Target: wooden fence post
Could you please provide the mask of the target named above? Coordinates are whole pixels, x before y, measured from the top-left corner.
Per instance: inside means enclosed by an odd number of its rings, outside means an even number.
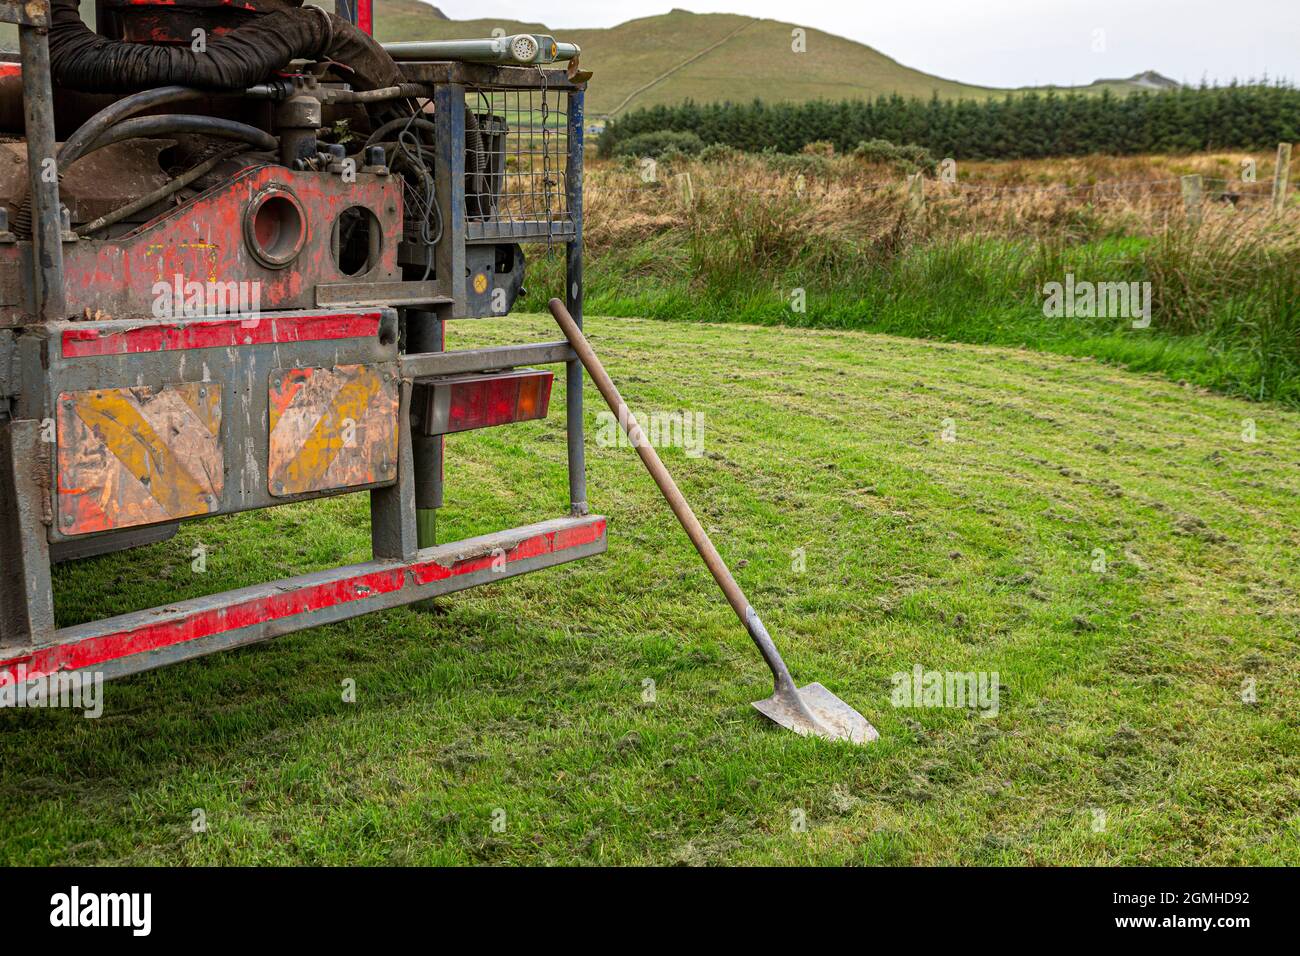
[[[919,218],[923,214],[925,201],[924,196],[923,175],[920,171],[908,176],[907,182],[908,186],[908,201],[910,212],[914,218]]]
[[[1202,176],[1198,175],[1188,175],[1181,177],[1182,195],[1188,224],[1195,227],[1200,225],[1202,218],[1202,201],[1203,191]]]
[[[1290,143],[1280,143],[1277,152],[1277,160],[1273,185],[1272,203],[1274,215],[1280,216],[1284,210],[1289,182],[1289,170],[1292,146]]]
[[[684,172],[677,175],[678,182],[681,198],[687,206],[694,206],[694,199],[693,184],[689,173]]]

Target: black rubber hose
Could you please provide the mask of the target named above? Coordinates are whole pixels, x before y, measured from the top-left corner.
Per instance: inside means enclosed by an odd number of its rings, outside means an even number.
[[[259,149],[272,151],[278,148],[278,139],[264,131],[237,121],[205,115],[179,114],[167,114],[132,118],[118,123],[100,136],[82,153],[83,157],[114,143],[133,138],[161,138],[183,133],[195,133],[218,138],[237,140],[247,143]]]
[[[332,48],[335,17],[312,5],[271,12],[208,42],[204,53],[195,52],[187,45],[144,44],[112,40],[91,31],[80,19],[79,0],[52,0],[49,40],[52,79],[56,86],[88,92],[131,92],[174,83],[210,91],[242,89],[259,82],[295,58],[319,58]]]
[[[142,111],[164,105],[201,98],[205,92],[190,87],[174,85],[147,90],[127,96],[102,109],[83,124],[68,138],[59,151],[57,160],[65,171],[105,130],[117,123]]]

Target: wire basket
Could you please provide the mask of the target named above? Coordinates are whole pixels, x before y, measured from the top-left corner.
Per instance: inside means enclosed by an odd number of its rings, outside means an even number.
[[[548,238],[571,230],[566,184],[569,154],[567,95],[566,90],[481,88],[466,89],[466,220],[487,224],[499,235]]]

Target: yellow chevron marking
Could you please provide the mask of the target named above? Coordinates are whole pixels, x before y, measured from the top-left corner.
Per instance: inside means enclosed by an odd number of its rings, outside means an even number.
[[[169,515],[181,516],[207,512],[208,507],[204,500],[205,488],[185,467],[165,441],[161,439],[136,406],[137,399],[126,388],[76,393],[75,400],[77,415],[108,449],[149,492]]]
[[[272,434],[290,410],[301,413],[305,404],[320,402],[320,413],[313,426],[303,439],[297,453],[278,464],[271,477],[277,494],[294,494],[336,486],[326,473],[344,448],[353,448],[362,440],[361,423],[369,407],[384,387],[379,373],[371,367],[355,366],[333,369],[337,391],[327,399],[316,389],[304,385],[283,414],[271,403],[270,425]],[[347,484],[364,484],[377,480],[372,474]],[[316,375],[329,374],[321,370],[316,370]]]

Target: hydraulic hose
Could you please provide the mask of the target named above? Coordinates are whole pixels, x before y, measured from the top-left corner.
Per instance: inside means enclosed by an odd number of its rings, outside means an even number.
[[[56,86],[90,92],[129,92],[165,85],[186,85],[209,91],[243,89],[260,81],[295,58],[319,58],[332,48],[335,18],[315,5],[274,11],[230,32],[210,39],[204,53],[195,52],[187,46],[135,43],[113,40],[92,32],[80,18],[79,0],[52,0],[49,40],[52,79]]]
[[[95,140],[82,154],[84,156],[114,143],[133,138],[161,138],[183,133],[196,133],[218,138],[242,141],[259,149],[272,151],[278,148],[278,139],[264,131],[237,121],[205,115],[179,114],[168,114],[154,116],[136,117],[122,121],[109,129]]]
[[[82,155],[86,149],[106,130],[118,122],[145,110],[168,104],[201,98],[205,93],[191,87],[172,85],[144,91],[124,97],[101,110],[79,127],[65,142],[58,153],[58,163],[65,170]]]

